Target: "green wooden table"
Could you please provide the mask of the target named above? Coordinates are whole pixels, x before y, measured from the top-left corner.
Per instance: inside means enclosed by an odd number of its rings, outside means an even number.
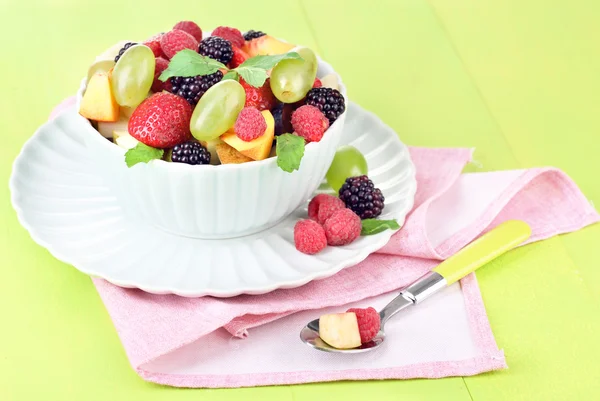
[[[0,134],[0,181],[7,183],[12,162],[24,142],[47,117],[52,107],[77,89],[80,79],[96,54],[119,39],[143,38],[182,19],[194,19],[202,26],[232,25],[244,29],[259,29],[314,48],[342,74],[352,100],[373,111],[394,128],[407,144],[422,146],[473,146],[482,171],[556,165],[572,176],[592,202],[600,206],[600,24],[600,1],[574,0],[561,4],[539,0],[389,0],[385,1],[317,0],[144,1],[88,0],[34,1],[0,0]],[[2,277],[0,284],[0,400],[234,400],[253,399],[291,401],[331,399],[392,400],[600,400],[599,338],[600,328],[600,225],[519,249],[503,257],[495,269],[484,269],[478,275],[489,316],[499,347],[504,348],[510,369],[473,377],[426,380],[339,383],[226,390],[181,390],[144,383],[131,369],[108,316],[89,278],[55,259],[33,242],[16,220],[5,183],[0,190]]]

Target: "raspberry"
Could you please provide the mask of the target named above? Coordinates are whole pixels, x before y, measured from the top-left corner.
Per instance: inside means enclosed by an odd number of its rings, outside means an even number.
[[[215,36],[211,36],[202,40],[199,45],[198,52],[199,53],[204,56],[209,57],[224,64],[226,64],[230,62],[233,56],[233,52],[232,45],[229,41],[220,37]]]
[[[171,162],[184,163],[192,165],[210,164],[211,154],[202,144],[192,140],[174,146],[171,153]]]
[[[171,77],[170,82],[172,85],[172,93],[173,93],[186,99],[192,106],[196,105],[205,92],[211,87],[222,80],[224,74],[220,71],[216,71],[215,73],[203,76],[187,77]]]
[[[212,31],[211,36],[216,36],[220,37],[229,41],[233,46],[240,47],[244,46],[244,42],[245,42],[244,38],[239,30],[235,28],[223,26],[221,26]]]
[[[114,60],[115,62],[116,63],[124,53],[124,52],[132,46],[138,44],[134,42],[128,42],[120,49],[117,55]]]
[[[360,217],[351,210],[346,208],[343,208],[335,211],[325,222],[323,226],[327,239],[328,245],[346,245],[352,243],[360,234],[362,226]]]
[[[260,31],[249,30],[248,32],[244,33],[244,35],[243,36],[246,41],[251,41],[249,40],[255,39],[259,37],[267,35],[264,32]]]
[[[159,75],[169,66],[169,62],[163,58],[159,57],[155,58],[156,63],[154,79],[151,89],[154,92],[160,92],[164,90],[166,82],[164,82],[158,79]]]
[[[358,323],[361,340],[361,343],[364,344],[369,342],[376,336],[380,329],[380,315],[374,308],[370,307],[365,309],[359,308],[351,308],[346,311],[348,312],[352,312],[356,315]]]
[[[160,45],[160,41],[155,41],[151,42],[147,42],[143,43],[143,44],[151,49],[154,54],[155,57],[162,57],[163,55],[162,49]]]
[[[317,253],[324,249],[327,245],[327,240],[323,227],[313,220],[301,220],[296,223],[294,229],[294,241],[296,249],[301,252],[307,254],[312,255]]]
[[[248,54],[238,47],[233,45],[232,48],[233,52],[233,56],[232,59],[229,64],[229,68],[234,69],[232,68],[236,68],[249,58]]]
[[[163,35],[160,42],[162,50],[169,59],[170,59],[178,52],[184,49],[188,49],[196,51],[198,47],[198,42],[193,36],[186,32],[182,30],[175,29]]]
[[[334,196],[326,194],[317,194],[309,203],[308,210],[308,214],[309,218],[316,221],[320,224],[324,224],[327,219],[336,211],[340,209],[345,208],[344,202],[340,199]]]
[[[313,88],[309,90],[306,96],[306,104],[314,106],[321,110],[325,116],[329,119],[330,125],[345,111],[345,100],[341,93],[336,89],[325,87],[321,87],[319,88]]]
[[[149,47],[153,52],[156,58],[161,57],[162,57],[166,59],[166,57],[163,52],[160,43],[161,37],[165,34],[161,33],[160,33],[146,40],[143,44]]]
[[[313,84],[313,88],[318,88],[322,87],[322,83],[320,79],[319,78],[315,78],[315,80]]]
[[[149,146],[157,148],[170,148],[178,144],[191,139],[190,127],[189,126],[192,114],[192,108],[188,102],[182,98],[173,94],[165,92],[156,93],[144,100],[133,112],[128,123],[128,130],[129,134],[139,141]]]
[[[173,30],[181,30],[191,35],[198,42],[202,41],[203,36],[201,28],[193,21],[181,21],[176,24],[173,28]]]
[[[380,215],[384,207],[385,198],[379,189],[374,187],[373,182],[365,175],[361,176],[347,178],[345,182],[339,190],[339,196],[348,208],[352,210],[362,219],[374,218]]]
[[[241,78],[239,81],[246,93],[246,98],[245,107],[255,107],[260,111],[265,110],[269,110],[275,106],[276,100],[271,90],[270,85],[270,81],[268,78],[265,82],[262,87],[258,88],[250,85]]]
[[[253,107],[244,107],[238,115],[236,122],[235,121],[234,129],[237,136],[244,141],[249,142],[261,136],[267,130],[267,125],[264,117],[260,111]]]
[[[300,107],[292,114],[292,118],[291,120],[294,131],[299,135],[305,138],[307,142],[319,142],[322,138],[329,125],[329,121],[328,120],[319,109],[313,106],[305,105]]]

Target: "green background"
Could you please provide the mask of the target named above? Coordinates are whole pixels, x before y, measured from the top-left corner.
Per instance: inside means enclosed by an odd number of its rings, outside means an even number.
[[[314,48],[340,72],[354,101],[375,112],[410,145],[476,147],[475,158],[482,164],[471,171],[554,165],[568,172],[595,205],[600,205],[600,24],[600,3],[596,0],[549,2],[542,0],[404,0],[372,1],[280,0],[224,1],[0,0],[0,135],[0,181],[8,183],[12,162],[22,145],[60,100],[74,93],[94,56],[119,39],[141,39],[168,28],[181,19],[192,19],[208,29],[220,25],[262,30]],[[318,399],[429,400],[588,400],[600,398],[599,300],[600,296],[600,225],[518,249],[477,274],[497,342],[505,351],[510,369],[472,377],[429,380],[336,383],[226,390],[181,390],[145,383],[132,371],[108,316],[89,278],[55,259],[33,242],[15,218],[6,184],[0,187],[0,254],[3,258],[0,285],[0,400],[237,400],[250,399],[297,401]]]

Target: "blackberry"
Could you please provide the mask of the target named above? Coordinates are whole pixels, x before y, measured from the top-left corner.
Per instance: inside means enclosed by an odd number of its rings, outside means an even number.
[[[219,70],[214,73],[209,75],[190,77],[171,77],[170,80],[172,87],[172,93],[184,98],[193,106],[197,104],[200,99],[208,89],[217,83],[220,82],[223,77],[223,73]]]
[[[184,163],[192,165],[210,164],[211,154],[207,149],[198,142],[192,141],[188,141],[177,145],[172,149],[171,158],[171,162]]]
[[[115,62],[116,63],[124,53],[124,52],[132,46],[138,44],[133,42],[128,42],[120,49],[117,55],[114,60]]]
[[[339,197],[344,201],[345,205],[357,214],[362,219],[374,218],[380,215],[384,207],[384,196],[378,188],[374,188],[374,183],[365,175],[347,178],[345,182],[339,190]]]
[[[266,33],[259,31],[249,30],[248,32],[244,33],[243,38],[247,41],[261,37],[266,35]]]
[[[226,64],[230,62],[233,56],[233,52],[231,43],[227,40],[220,37],[213,36],[203,39],[200,43],[198,52],[202,55],[209,57],[222,63]]]
[[[292,133],[293,129],[291,123],[291,116],[293,112],[293,109],[290,104],[278,103],[271,111],[273,117],[275,122],[275,135],[280,135],[284,133]]]
[[[306,96],[306,104],[314,106],[320,109],[327,118],[329,119],[330,125],[345,111],[345,100],[341,93],[335,89],[324,87],[320,87],[318,88],[313,88],[309,90]]]

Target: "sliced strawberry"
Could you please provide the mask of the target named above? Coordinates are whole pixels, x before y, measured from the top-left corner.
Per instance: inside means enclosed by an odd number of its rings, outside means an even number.
[[[244,52],[241,48],[234,46],[232,46],[233,51],[233,55],[232,59],[229,63],[229,66],[231,69],[236,68],[249,58],[248,54]]]
[[[274,107],[276,103],[276,99],[271,90],[270,85],[270,81],[268,78],[265,82],[262,87],[258,88],[250,85],[240,78],[240,83],[243,87],[246,93],[246,98],[245,107],[255,107],[260,111],[265,110],[269,110]]]

